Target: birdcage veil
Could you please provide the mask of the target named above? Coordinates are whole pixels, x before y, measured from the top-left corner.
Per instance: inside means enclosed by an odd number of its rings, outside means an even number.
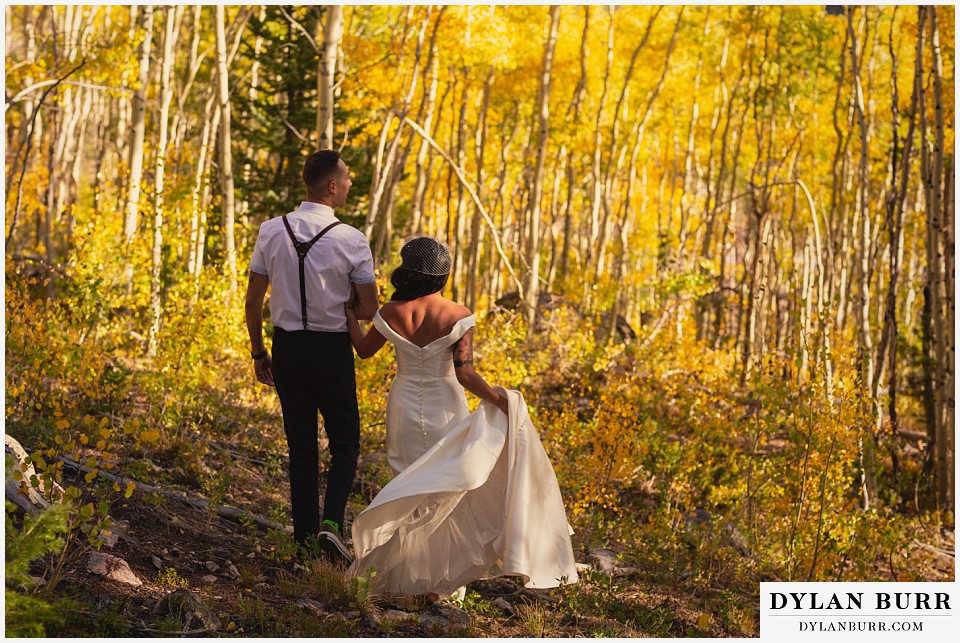
[[[449,274],[451,269],[451,255],[446,245],[435,239],[425,236],[411,238],[405,243],[400,252],[402,262],[401,266],[406,269],[421,274],[435,276],[445,276]]]

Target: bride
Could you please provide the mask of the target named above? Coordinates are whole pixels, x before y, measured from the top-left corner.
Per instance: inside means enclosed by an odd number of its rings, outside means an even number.
[[[347,573],[368,578],[374,592],[385,596],[448,595],[473,580],[502,574],[519,575],[528,588],[545,588],[576,582],[577,575],[564,508],[556,478],[519,392],[491,386],[473,369],[473,337],[476,320],[469,309],[441,296],[452,263],[446,247],[430,237],[417,237],[402,247],[401,262],[390,278],[396,290],[391,300],[374,315],[372,328],[365,335],[349,304],[345,308],[352,342],[360,358],[370,358],[389,340],[396,348],[398,368],[387,402],[386,439],[388,462],[398,474],[353,522],[352,533],[356,559]],[[476,411],[469,413],[464,388],[482,399]]]

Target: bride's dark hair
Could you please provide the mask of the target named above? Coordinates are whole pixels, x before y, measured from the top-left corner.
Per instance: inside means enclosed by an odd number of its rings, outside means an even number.
[[[421,236],[411,240],[404,245],[400,252],[402,264],[392,272],[391,281],[395,288],[391,301],[408,301],[438,292],[446,285],[451,266],[451,260],[449,252],[443,244],[429,237]]]
[[[448,280],[448,275],[428,275],[412,271],[399,265],[391,274],[391,282],[396,289],[391,298],[392,301],[408,301],[441,291]]]

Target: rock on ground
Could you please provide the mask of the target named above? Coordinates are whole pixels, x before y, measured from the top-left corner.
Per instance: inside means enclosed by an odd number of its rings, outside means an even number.
[[[92,551],[87,562],[87,571],[103,576],[115,581],[137,587],[141,586],[143,583],[133,572],[126,561],[111,555],[100,552]]]

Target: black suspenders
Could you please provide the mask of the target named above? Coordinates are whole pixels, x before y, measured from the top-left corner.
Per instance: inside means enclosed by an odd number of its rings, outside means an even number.
[[[286,215],[283,215],[282,219],[285,227],[292,241],[298,256],[299,262],[299,277],[301,310],[303,329],[307,331],[307,314],[305,284],[305,257],[314,244],[330,230],[342,222],[337,221],[326,227],[309,241],[305,242],[298,241],[291,228]]]

